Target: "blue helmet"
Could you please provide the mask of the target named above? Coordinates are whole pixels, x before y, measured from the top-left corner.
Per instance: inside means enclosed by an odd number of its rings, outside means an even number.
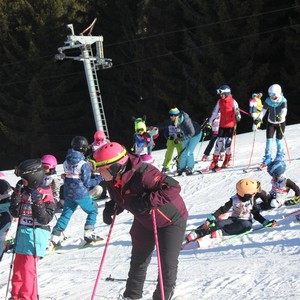
[[[231,88],[227,85],[223,85],[215,91],[217,91],[217,94],[222,94],[223,92],[226,96],[226,97],[230,95],[231,93]]]
[[[268,166],[267,170],[269,174],[273,177],[279,178],[286,170],[286,165],[285,161],[276,160],[272,162],[271,162]]]

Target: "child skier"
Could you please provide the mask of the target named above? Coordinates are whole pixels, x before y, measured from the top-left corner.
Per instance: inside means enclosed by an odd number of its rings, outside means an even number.
[[[272,176],[271,185],[272,183],[272,188],[269,194],[265,194],[260,197],[263,201],[260,205],[261,210],[266,210],[280,207],[284,204],[288,206],[290,205],[294,205],[299,203],[300,194],[300,190],[297,184],[290,179],[286,177],[285,173],[286,169],[286,163],[283,161],[272,161],[268,166],[267,170],[270,176]],[[286,200],[288,194],[290,190],[293,190],[295,193],[294,199]]]
[[[261,99],[263,95],[262,93],[253,93],[251,98],[249,101],[249,112],[254,120],[256,120],[258,117],[263,107],[262,101]],[[261,123],[256,124],[258,125],[253,124],[252,129],[254,131],[255,131],[260,127]]]
[[[96,151],[93,156],[95,166],[101,174],[108,184],[108,187],[112,200],[106,203],[103,213],[103,219],[106,224],[112,224],[112,216],[116,213],[120,213],[125,209],[131,212],[134,216],[134,220],[130,232],[132,240],[132,247],[130,268],[123,299],[142,299],[143,287],[146,275],[147,269],[151,259],[155,244],[153,214],[155,214],[158,237],[162,270],[162,278],[164,285],[164,291],[165,299],[171,299],[174,291],[177,276],[178,258],[179,253],[186,226],[187,212],[184,202],[180,195],[180,186],[178,182],[172,178],[162,173],[156,168],[149,164],[143,163],[138,155],[132,154],[128,154],[125,148],[121,145],[117,143],[109,143]],[[160,286],[158,283],[156,289],[153,294],[152,300],[162,300],[161,295]]]
[[[48,186],[52,189],[54,200],[55,200],[58,207],[62,207],[63,205],[59,203],[60,199],[60,186],[61,184],[56,172],[57,160],[55,156],[48,154],[46,154],[42,156],[41,161],[44,169],[45,175],[45,177],[43,183],[44,186]]]
[[[5,243],[7,233],[11,225],[12,218],[9,211],[10,202],[10,198],[13,192],[13,191],[10,185],[6,180],[2,179],[0,179],[0,262],[1,260],[3,255],[7,248],[6,247],[6,241]]]
[[[135,133],[134,134],[134,153],[140,155],[141,159],[146,162],[150,160],[149,155],[152,157],[151,152],[155,145],[154,140],[154,136],[156,136],[159,130],[155,127],[150,130],[147,129],[145,122],[145,116],[142,118],[133,118],[134,120]]]
[[[181,111],[176,107],[170,109],[169,113],[172,121],[178,119],[178,128],[180,131],[176,138],[174,139],[174,143],[177,144],[181,142],[183,143],[183,149],[180,156],[180,160],[178,165],[177,174],[181,176],[184,172],[187,175],[192,175],[195,162],[194,155],[194,151],[202,136],[202,129],[200,125],[195,121],[193,121],[187,113],[183,111]]]
[[[276,131],[276,138],[277,152],[276,156],[274,160],[282,160],[284,156],[283,140],[285,128],[286,123],[285,123],[287,112],[287,101],[282,92],[281,86],[277,84],[274,84],[269,87],[268,92],[269,96],[264,103],[263,108],[259,115],[257,119],[253,120],[255,125],[261,123],[267,111],[269,111],[266,132],[266,144],[264,160],[260,166],[265,167],[272,161],[272,150],[273,138]]]
[[[86,153],[86,156],[90,156],[91,155],[98,149],[102,146],[109,142],[105,134],[102,130],[99,130],[95,132],[94,136],[94,140],[92,144],[90,144]]]
[[[217,116],[220,111],[221,116],[220,119],[220,125],[212,162],[209,167],[210,170],[214,169],[218,167],[218,162],[220,153],[223,146],[225,146],[225,159],[222,165],[222,169],[228,167],[231,156],[231,148],[232,138],[234,133],[236,129],[237,122],[240,122],[241,117],[238,104],[236,100],[232,97],[231,93],[231,89],[228,85],[224,85],[217,89],[217,94],[221,96],[214,108],[211,116],[208,123],[211,127],[212,122]]]
[[[266,227],[275,226],[277,221],[265,219],[260,213],[256,203],[255,196],[256,194],[261,192],[260,182],[246,178],[245,178],[238,181],[236,185],[236,189],[237,193],[231,197],[229,201],[219,208],[213,214],[209,215],[204,225],[199,226],[198,228],[190,232],[186,237],[186,241],[189,242],[210,234],[218,236],[240,234],[250,230],[252,227],[252,217]],[[223,214],[228,212],[232,207],[232,214],[228,219],[218,220],[218,217]]]
[[[51,188],[42,186],[45,174],[42,164],[40,159],[29,159],[19,164],[15,171],[15,175],[21,177],[23,186],[19,183],[12,195],[10,210],[12,216],[19,219],[15,242],[15,254],[12,281],[12,288],[11,293],[12,299],[27,299],[34,300],[38,299],[37,286],[37,275],[36,264],[39,259],[45,255],[45,252],[50,235],[50,228],[49,223],[52,219],[54,214],[56,205],[53,197]]]
[[[183,135],[181,131],[178,127],[178,112],[174,108],[169,111],[169,113],[170,119],[166,122],[168,126],[164,126],[164,136],[165,136],[167,140],[166,147],[167,148],[164,159],[163,164],[162,172],[167,173],[170,169],[173,154],[175,147],[177,151],[177,166],[178,166],[183,148],[183,142],[181,142],[175,143],[175,139]],[[173,117],[175,114],[175,118]]]
[[[64,207],[61,215],[53,229],[52,232],[51,240],[48,247],[49,252],[60,245],[60,237],[62,232],[66,229],[71,217],[79,205],[86,214],[87,212],[87,217],[84,228],[84,239],[87,244],[102,239],[93,231],[96,223],[97,213],[98,213],[93,201],[89,194],[88,189],[98,184],[103,180],[100,175],[96,175],[94,179],[91,179],[91,169],[85,158],[84,154],[86,153],[88,146],[88,142],[86,138],[82,136],[77,136],[72,139],[71,145],[72,149],[69,149],[65,160],[63,164],[65,175],[64,186],[63,190],[64,194]]]
[[[211,151],[217,139],[219,130],[220,118],[221,116],[220,111],[217,115],[217,116],[213,121],[211,125],[207,125],[205,129],[203,130],[206,130],[207,134],[211,134],[210,140],[206,148],[202,157],[201,161],[207,161]],[[224,151],[224,144],[220,152],[219,160],[223,160],[225,156]]]
[[[102,130],[97,130],[94,135],[94,139],[93,143],[88,146],[88,150],[86,151],[85,156],[87,158],[92,157],[93,153],[102,146],[110,142],[107,138],[105,134]],[[106,185],[105,181],[103,181],[98,185],[94,187],[89,189],[89,193],[92,199],[96,201],[99,200],[108,198]],[[93,179],[94,177],[94,173],[92,172],[92,177]],[[91,166],[92,171],[94,171],[92,166]]]

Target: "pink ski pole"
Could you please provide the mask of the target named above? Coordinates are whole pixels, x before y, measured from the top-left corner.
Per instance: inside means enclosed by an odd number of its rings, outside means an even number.
[[[155,242],[157,255],[158,265],[159,280],[161,295],[161,299],[164,300],[165,300],[164,289],[163,278],[162,273],[162,269],[160,257],[159,243],[158,238],[157,228],[156,219],[155,210],[153,207],[152,211],[152,215],[154,234]]]
[[[110,228],[107,239],[104,250],[100,264],[97,276],[95,282],[91,298],[91,300],[93,300],[96,292],[97,287],[100,277],[100,276],[104,262],[104,261],[106,254],[107,250],[111,235],[115,220],[117,213],[117,208],[113,216],[112,223],[111,222]]]

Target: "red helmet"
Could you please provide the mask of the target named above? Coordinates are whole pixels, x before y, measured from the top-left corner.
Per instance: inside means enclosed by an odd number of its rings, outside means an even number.
[[[94,142],[100,142],[102,143],[106,138],[106,136],[104,132],[100,130],[99,130],[95,132],[94,137]]]
[[[93,157],[93,158],[95,162],[95,167],[101,167],[110,168],[110,166],[116,163],[120,165],[125,165],[128,160],[128,156],[127,153],[126,148],[118,143],[114,142],[110,142],[102,146],[94,152]]]
[[[57,158],[56,160],[55,156],[48,154],[44,155],[41,159],[41,162],[46,165],[47,165],[52,169],[56,168],[57,164]]]

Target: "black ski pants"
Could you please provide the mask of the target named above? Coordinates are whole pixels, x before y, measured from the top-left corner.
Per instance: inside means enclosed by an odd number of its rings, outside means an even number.
[[[130,231],[132,242],[132,248],[130,268],[126,285],[126,289],[124,293],[124,297],[129,297],[133,299],[141,299],[142,297],[144,283],[148,266],[150,262],[155,245],[154,231],[147,229],[135,219]],[[168,300],[172,297],[176,283],[177,276],[178,258],[183,240],[186,227],[186,221],[182,218],[181,224],[177,225],[172,225],[158,229],[158,235],[160,255],[162,267],[165,300]],[[153,300],[161,300],[161,295],[159,281],[153,294]]]
[[[243,233],[249,230],[251,230],[252,226],[252,221],[248,220],[244,220],[236,218],[233,218],[229,217],[228,219],[220,220],[219,220],[215,223],[216,225],[213,230],[216,230],[221,229],[223,233],[223,235],[234,235]]]

